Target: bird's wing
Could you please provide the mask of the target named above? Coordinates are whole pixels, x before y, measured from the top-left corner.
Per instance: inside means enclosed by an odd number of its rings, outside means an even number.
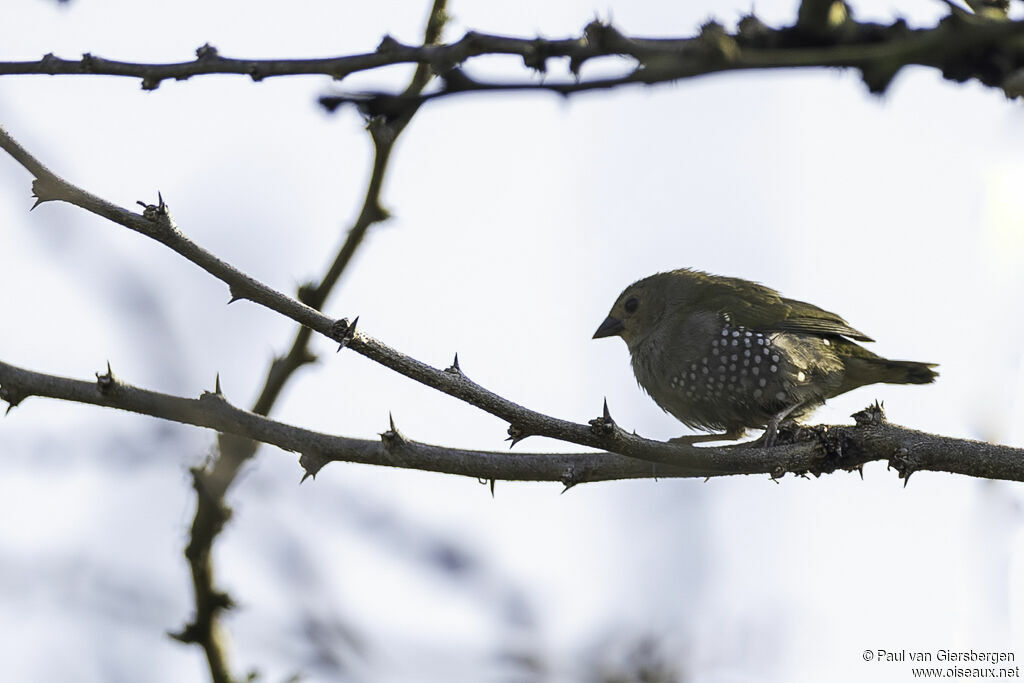
[[[713,293],[709,292],[712,305],[738,325],[758,330],[802,333],[806,334],[843,336],[853,340],[869,342],[874,340],[851,326],[840,316],[805,302],[781,297],[775,290],[759,285],[746,284],[742,288],[742,296],[730,282],[725,282],[720,290]]]
[[[875,340],[852,327],[843,319],[835,314],[808,303],[787,299],[782,299],[782,303],[786,308],[787,315],[774,323],[770,323],[766,329],[822,335],[838,335],[859,341],[870,342]]]

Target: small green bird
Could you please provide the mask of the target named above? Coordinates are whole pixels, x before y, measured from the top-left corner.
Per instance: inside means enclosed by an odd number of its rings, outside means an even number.
[[[766,445],[773,445],[780,421],[804,416],[834,396],[872,383],[927,384],[936,379],[935,364],[884,359],[856,343],[873,341],[837,315],[807,303],[782,297],[775,290],[744,279],[717,276],[695,270],[683,269],[649,276],[625,288],[592,338],[621,336],[628,346],[637,382],[659,406],[689,427],[706,431],[721,430],[725,433],[679,438],[684,442],[739,439],[748,428],[765,428]]]

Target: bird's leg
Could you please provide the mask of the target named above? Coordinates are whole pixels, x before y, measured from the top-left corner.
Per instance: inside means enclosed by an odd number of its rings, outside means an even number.
[[[669,443],[691,445],[697,443],[720,441],[734,441],[742,438],[745,432],[744,428],[729,430],[721,434],[708,434],[686,435],[669,439]]]
[[[765,447],[769,448],[773,446],[777,437],[779,425],[791,414],[796,410],[804,405],[802,401],[788,407],[776,414],[769,420],[762,438],[765,443]]]

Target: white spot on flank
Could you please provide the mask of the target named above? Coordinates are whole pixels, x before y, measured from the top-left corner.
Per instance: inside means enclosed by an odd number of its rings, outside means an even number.
[[[828,339],[824,339],[823,342],[825,346],[830,346],[831,344],[831,343]]]
[[[765,378],[761,378],[758,383],[761,388],[765,387],[767,382]]]
[[[806,377],[805,373],[801,371],[797,373],[797,380],[801,382],[805,381]]]

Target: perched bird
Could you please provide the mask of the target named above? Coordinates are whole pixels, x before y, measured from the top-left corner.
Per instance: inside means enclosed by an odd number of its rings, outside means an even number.
[[[679,438],[686,442],[737,439],[749,428],[765,428],[765,442],[772,446],[781,420],[804,416],[832,397],[872,383],[923,384],[935,381],[935,364],[884,359],[856,343],[873,341],[837,315],[807,303],[782,297],[775,290],[744,279],[717,276],[694,270],[682,269],[650,276],[626,287],[593,337],[621,336],[628,345],[637,382],[659,406],[689,427],[706,431],[721,430],[725,433]]]

